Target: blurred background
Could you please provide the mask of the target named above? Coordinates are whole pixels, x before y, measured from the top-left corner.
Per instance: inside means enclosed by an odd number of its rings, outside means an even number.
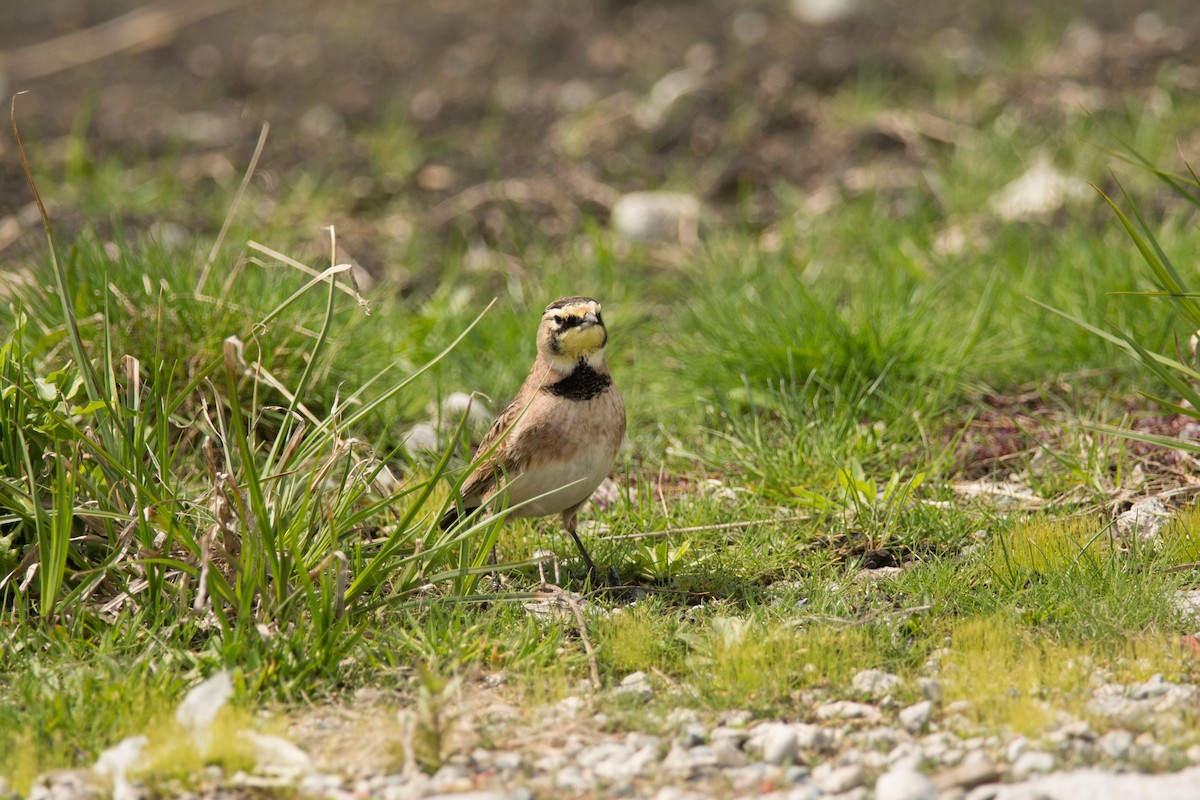
[[[137,176],[94,201],[90,224],[119,224],[128,232],[151,226],[168,238],[217,226],[221,215],[203,211],[204,196],[227,204],[266,121],[272,125],[257,180],[278,196],[320,196],[348,251],[370,273],[412,282],[422,270],[405,244],[419,234],[518,254],[529,233],[554,240],[575,235],[591,219],[607,225],[618,197],[635,190],[675,189],[685,194],[684,237],[692,212],[764,231],[790,214],[818,212],[844,195],[922,185],[926,165],[978,141],[979,131],[1049,133],[1106,111],[1157,110],[1200,87],[1200,4],[1192,2],[989,0],[478,0],[314,2],[310,0],[177,0],[148,4],[127,0],[44,0],[0,3],[0,87],[6,97],[23,90],[16,113],[39,170],[62,179],[117,158],[122,164],[165,163],[197,201],[195,213],[134,202]],[[31,221],[30,197],[8,132],[0,140],[0,258],[17,252]],[[89,201],[44,185],[65,225]],[[1181,144],[1195,144],[1195,131],[1182,130]]]

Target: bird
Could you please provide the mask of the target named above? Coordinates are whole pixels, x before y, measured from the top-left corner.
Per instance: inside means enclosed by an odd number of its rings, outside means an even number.
[[[511,403],[501,412],[474,452],[476,459],[482,459],[460,487],[458,501],[440,520],[444,530],[498,496],[505,500],[516,518],[560,515],[563,526],[573,539],[593,578],[599,578],[593,560],[577,534],[577,514],[609,472],[626,435],[625,406],[604,358],[609,336],[597,301],[587,296],[569,296],[550,302],[542,314],[537,331],[537,354],[529,373]]]

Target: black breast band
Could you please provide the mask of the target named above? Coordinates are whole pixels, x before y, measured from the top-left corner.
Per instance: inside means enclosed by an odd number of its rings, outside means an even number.
[[[584,361],[581,361],[570,375],[554,383],[543,386],[542,390],[555,396],[577,401],[584,401],[593,399],[613,384],[610,376],[599,373]]]

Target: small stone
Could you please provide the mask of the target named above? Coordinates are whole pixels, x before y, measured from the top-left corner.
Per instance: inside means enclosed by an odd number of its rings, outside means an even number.
[[[662,763],[662,767],[665,771],[684,777],[689,777],[712,770],[719,766],[719,760],[716,750],[710,746],[699,746],[687,749],[674,746],[668,753]]]
[[[727,768],[722,774],[724,778],[728,780],[735,790],[743,791],[756,788],[767,782],[773,782],[780,772],[776,767],[760,762],[755,762],[738,767]]]
[[[793,765],[784,770],[783,777],[784,782],[791,784],[797,784],[810,777],[811,771],[808,767],[801,765]]]
[[[792,726],[797,736],[797,746],[799,750],[811,752],[824,752],[832,749],[834,738],[830,732],[818,725],[806,724],[797,724]]]
[[[939,681],[931,678],[919,678],[917,681],[918,687],[925,698],[936,705],[940,705],[943,698],[943,694],[942,687]]]
[[[624,238],[640,242],[671,241],[690,247],[698,242],[698,227],[701,207],[699,201],[693,196],[681,193],[660,191],[640,191],[626,194],[617,199],[612,208],[611,221],[614,230]]]
[[[899,712],[898,717],[901,724],[908,732],[916,735],[924,732],[928,727],[932,717],[933,705],[931,701],[926,700],[903,709]]]
[[[902,737],[907,739],[899,729],[886,726],[879,726],[863,732],[860,738],[866,745],[877,750],[891,750],[900,742]]]
[[[912,770],[918,769],[925,758],[922,748],[914,742],[902,742],[886,754],[886,761],[890,768],[895,769],[905,768]]]
[[[824,770],[827,764],[822,764],[813,774],[813,780],[822,791],[828,794],[837,794],[849,791],[863,785],[865,781],[865,770],[862,764],[852,763],[838,767],[834,767]]]
[[[852,688],[861,695],[873,700],[880,700],[889,695],[901,685],[902,681],[898,676],[876,669],[859,671],[852,679]]]
[[[1011,763],[1015,762],[1028,750],[1030,743],[1028,739],[1022,736],[1018,736],[1006,746],[1005,752],[1007,760]]]
[[[858,0],[790,0],[789,8],[794,17],[802,22],[812,25],[823,25],[831,23],[853,14],[858,6]]]
[[[1163,502],[1157,498],[1151,498],[1133,504],[1129,509],[1117,517],[1114,526],[1119,536],[1126,540],[1133,538],[1143,541],[1152,541],[1157,540],[1161,531],[1171,517]]]
[[[716,742],[711,746],[716,755],[718,765],[725,768],[744,766],[748,760],[746,755],[731,739],[723,739]]]
[[[719,726],[711,731],[711,739],[714,743],[720,740],[729,739],[733,741],[739,746],[746,742],[751,736],[751,732],[744,728],[725,726]]]
[[[851,789],[845,792],[832,795],[818,795],[824,800],[871,800],[872,796],[872,791],[867,786],[863,785]],[[789,800],[790,800],[792,792],[789,792]]]
[[[502,772],[510,772],[520,770],[522,762],[522,757],[520,753],[504,751],[495,754],[493,760],[493,766],[498,770]]]
[[[412,426],[403,440],[402,445],[407,453],[413,457],[430,454],[437,454],[440,450],[441,443],[439,429],[431,423],[421,422]]]
[[[440,422],[445,427],[453,429],[465,415],[468,430],[478,430],[483,429],[490,423],[492,415],[485,403],[480,399],[464,392],[455,392],[444,398],[439,409]]]
[[[880,776],[875,785],[875,800],[933,800],[937,791],[932,781],[919,771],[903,769],[889,771]]]
[[[1165,680],[1162,674],[1154,674],[1147,681],[1130,687],[1129,696],[1135,700],[1140,700],[1155,699],[1165,695],[1170,691],[1171,684]]]
[[[988,202],[992,211],[1004,221],[1029,221],[1046,220],[1068,203],[1089,198],[1088,185],[1082,180],[1059,171],[1045,159],[1038,159],[1024,174],[1011,182],[994,195]]]
[[[1054,759],[1051,754],[1039,751],[1030,750],[1023,753],[1014,763],[1012,769],[1012,775],[1015,780],[1022,780],[1033,775],[1047,773],[1053,770],[1055,765]]]
[[[783,725],[774,725],[764,736],[762,742],[763,761],[776,765],[782,765],[793,762],[797,756],[798,738],[797,733],[791,726]]]
[[[859,720],[873,722],[879,722],[882,718],[882,714],[879,709],[871,705],[849,701],[836,701],[820,705],[816,710],[816,716],[822,720]]]
[[[744,728],[752,721],[753,715],[749,711],[742,709],[733,709],[725,712],[721,714],[718,720],[721,725],[736,728]]]
[[[940,792],[958,787],[969,789],[979,785],[996,782],[1000,779],[1001,773],[984,753],[983,758],[966,760],[958,766],[946,770],[934,776],[934,783]]]
[[[676,740],[681,746],[690,748],[704,744],[708,738],[708,729],[703,724],[696,722],[686,724],[680,732]]]
[[[685,790],[674,786],[669,786],[661,788],[653,797],[653,800],[708,800],[708,795],[692,791]]]
[[[436,791],[443,792],[462,790],[471,785],[471,773],[464,765],[446,763],[441,766],[429,780]]]
[[[612,690],[613,694],[625,697],[632,697],[641,702],[647,702],[653,698],[654,691],[646,675],[641,672],[634,672],[624,677],[620,685]]]
[[[91,800],[104,794],[95,777],[89,770],[75,770],[63,769],[41,774],[36,778],[27,795],[27,800]]]
[[[592,789],[595,785],[593,780],[586,777],[578,767],[572,766],[566,766],[556,773],[554,781],[555,787],[562,790],[581,792]]]

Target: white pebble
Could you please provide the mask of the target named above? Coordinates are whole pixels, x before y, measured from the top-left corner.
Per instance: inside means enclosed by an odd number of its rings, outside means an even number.
[[[919,771],[908,769],[896,769],[883,774],[875,784],[875,800],[933,800],[936,793],[935,787],[931,780]]]

